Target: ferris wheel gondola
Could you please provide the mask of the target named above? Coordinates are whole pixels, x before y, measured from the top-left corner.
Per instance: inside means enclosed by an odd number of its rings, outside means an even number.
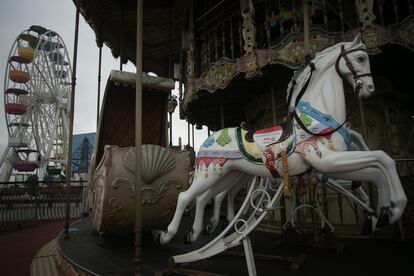
[[[32,173],[38,169],[39,179],[43,179],[48,167],[58,168],[62,171],[67,161],[67,151],[69,130],[68,119],[68,113],[70,108],[71,66],[68,52],[61,37],[55,32],[39,26],[32,26],[18,35],[11,48],[6,68],[4,87],[4,107],[9,138],[7,147],[0,161],[0,182],[9,180],[13,172]]]

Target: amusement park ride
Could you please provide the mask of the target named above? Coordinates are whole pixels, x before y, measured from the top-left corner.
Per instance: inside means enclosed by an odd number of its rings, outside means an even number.
[[[41,181],[51,167],[62,172],[67,161],[67,149],[69,130],[68,120],[71,80],[71,66],[69,56],[62,38],[55,32],[39,26],[32,26],[18,35],[12,46],[9,54],[4,83],[4,107],[9,137],[7,147],[0,160],[0,181],[9,181],[13,174],[18,173],[32,174],[38,169],[38,176]]]
[[[110,261],[118,253],[98,250],[95,244],[135,232],[135,258],[128,265],[139,274],[158,269],[158,275],[198,275],[203,272],[174,266],[169,270],[158,264],[162,252],[171,252],[173,264],[191,263],[223,253],[242,244],[249,275],[257,275],[251,237],[256,228],[280,234],[282,239],[293,231],[303,245],[326,247],[333,231],[337,236],[358,237],[375,232],[390,238],[395,231],[400,239],[413,238],[413,197],[412,193],[414,154],[407,134],[411,128],[412,83],[410,73],[402,69],[400,62],[412,63],[414,44],[414,10],[412,1],[390,1],[356,0],[349,5],[343,1],[224,0],[198,1],[95,1],[73,1],[94,32],[100,53],[104,44],[111,48],[113,55],[120,58],[121,70],[111,72],[105,91],[89,174],[89,194],[90,218],[76,224],[78,230],[59,239],[57,258],[60,269],[67,275],[105,274],[104,266],[110,271],[122,270]],[[30,68],[41,81],[48,70],[48,60],[32,65],[11,54],[9,73],[11,81],[15,70],[27,81],[5,88],[12,96],[6,103],[10,137],[21,142],[8,156],[19,164],[38,164],[17,157],[33,148],[29,142],[23,144],[23,132],[32,135],[41,156],[40,163],[53,161],[51,153],[60,154],[59,148],[55,149],[56,139],[64,145],[65,121],[55,117],[52,133],[43,129],[36,112],[28,119],[23,110],[36,111],[35,107],[28,109],[21,98],[26,95],[23,85],[30,79],[21,68]],[[203,142],[193,165],[190,161],[190,151],[168,148],[167,127],[168,101],[173,101],[170,92],[174,87],[174,81],[179,81],[179,116],[199,128],[206,126],[215,132]],[[34,103],[39,104],[54,102],[63,116],[68,96],[59,90]],[[143,253],[157,255],[147,265],[141,253],[143,231],[151,233],[157,244]],[[227,225],[218,234],[221,202],[227,197]],[[128,59],[137,65],[137,74],[122,72],[122,66]],[[183,234],[185,243],[194,243],[191,250],[177,244],[176,234]],[[210,201],[214,202],[210,223],[202,223],[210,212],[205,212]],[[39,133],[54,143],[42,147],[38,145]],[[192,227],[185,235],[180,227],[185,220],[194,222]],[[203,231],[212,236],[204,244],[197,243]],[[304,259],[288,258],[296,270]],[[43,96],[35,82],[32,95]],[[44,32],[40,40],[56,37]],[[21,43],[33,39],[20,35]],[[194,219],[183,216],[194,211]],[[37,126],[23,128],[29,121]],[[92,251],[82,255],[80,248]],[[159,74],[155,77],[141,71]],[[40,52],[49,57],[47,49]]]

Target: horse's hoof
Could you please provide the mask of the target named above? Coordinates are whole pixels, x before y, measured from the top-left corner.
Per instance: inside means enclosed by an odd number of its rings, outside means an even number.
[[[361,235],[368,235],[372,233],[373,231],[373,224],[372,217],[370,216],[368,216],[364,222],[361,232]]]
[[[376,224],[376,228],[380,228],[390,224],[390,218],[392,215],[392,213],[390,207],[382,207]]]
[[[208,235],[212,233],[213,227],[214,226],[210,223],[208,223],[204,226],[203,233],[204,235]]]
[[[162,231],[157,230],[153,230],[151,234],[152,234],[153,241],[156,243],[160,244],[161,242],[161,237]]]
[[[191,212],[191,209],[187,208],[185,209],[184,210],[183,215],[185,216],[189,216]]]
[[[354,191],[362,185],[362,182],[360,181],[352,181],[352,184],[351,189]]]
[[[188,230],[184,236],[184,244],[190,244],[192,243],[191,238],[191,237],[193,234],[193,230]]]

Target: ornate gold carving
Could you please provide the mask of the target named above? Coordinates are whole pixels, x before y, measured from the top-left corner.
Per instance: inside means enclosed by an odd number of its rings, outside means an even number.
[[[125,185],[127,191],[130,198],[135,199],[135,187],[134,182],[136,181],[130,182],[131,181],[127,178],[116,178],[112,181],[111,186],[114,189],[118,189],[120,184],[124,184],[124,187]]]
[[[377,47],[379,46],[378,35],[377,29],[372,25],[366,25],[362,34],[363,36],[363,40],[367,48],[368,53],[372,55],[377,54],[378,54],[382,51]]]
[[[207,72],[202,75],[201,78],[197,79],[195,87],[197,91],[203,89],[212,92],[219,88],[224,89],[236,74],[240,72],[239,67],[234,61],[227,58],[222,58],[217,62],[210,66]]]
[[[358,14],[359,20],[362,24],[364,29],[365,26],[372,25],[375,19],[375,16],[372,11],[373,7],[373,0],[355,0],[356,8]]]
[[[249,1],[249,9],[245,11],[241,10],[241,15],[243,19],[242,29],[242,33],[244,41],[244,48],[246,55],[253,54],[256,47],[256,40],[255,42],[256,35],[256,31],[254,19],[255,10],[252,1]]]
[[[412,17],[410,21],[405,21],[402,23],[400,28],[395,27],[396,31],[397,32],[391,32],[395,34],[396,34],[395,40],[396,39],[402,42],[408,46],[412,48],[414,48],[414,20]]]
[[[283,43],[281,48],[271,49],[270,52],[270,58],[271,62],[286,62],[292,64],[301,64],[304,60],[305,54],[304,43],[302,38],[294,38],[285,44]],[[319,35],[315,33],[312,33],[310,39],[310,48],[309,50],[312,57],[318,52],[334,44],[334,38],[324,37]]]
[[[164,180],[157,185],[157,189],[155,189],[151,187],[146,185],[141,190],[143,195],[142,198],[142,204],[157,204],[161,199],[167,195],[170,186],[173,185],[178,189],[181,189],[183,186],[181,181],[180,178],[169,178]]]
[[[113,197],[108,200],[108,204],[112,211],[108,217],[108,225],[117,224],[123,224],[126,220],[127,215],[126,214],[125,207],[121,205],[116,197]]]
[[[241,10],[241,15],[243,19],[242,32],[244,43],[245,56],[243,57],[245,68],[246,78],[252,78],[259,74],[259,68],[256,55],[254,50],[256,47],[256,29],[255,25],[254,18],[255,11],[254,6],[251,0],[248,0],[249,4],[249,9]]]
[[[193,31],[190,31],[188,34],[187,38],[188,40],[187,59],[187,74],[188,78],[194,78],[194,35]]]

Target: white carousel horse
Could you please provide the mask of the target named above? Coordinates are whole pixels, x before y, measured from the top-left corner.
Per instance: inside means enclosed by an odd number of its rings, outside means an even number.
[[[227,197],[226,219],[228,223],[234,218],[235,214],[235,203],[234,205],[235,198],[243,186],[249,182],[251,176],[244,174],[240,174],[240,176],[232,180],[239,185],[234,185],[227,188],[222,192],[215,196],[213,202],[213,212],[209,222],[204,227],[204,234],[210,234],[214,232],[218,225],[220,220],[220,211],[223,200]],[[337,183],[336,180],[330,179],[326,184],[333,189],[345,195],[350,200],[359,206],[368,213],[372,213],[373,211],[369,206],[370,200],[364,189],[360,186],[354,187],[353,190],[357,196],[355,196],[350,191],[331,183]],[[349,130],[352,142],[352,150],[361,150],[368,151],[369,149],[364,140],[361,134],[353,130]],[[198,197],[201,201],[202,196]]]
[[[292,176],[301,174],[313,168],[329,177],[337,179],[369,181],[376,184],[378,192],[378,203],[376,214],[372,214],[372,230],[397,221],[402,215],[406,205],[407,199],[398,176],[394,160],[382,151],[349,151],[351,146],[349,131],[345,124],[347,117],[343,81],[349,81],[358,97],[367,97],[375,92],[366,48],[359,35],[351,42],[339,43],[318,53],[312,61],[298,75],[289,85],[288,101],[291,120],[282,125],[256,131],[253,135],[254,141],[246,130],[239,128],[226,128],[211,135],[201,146],[196,159],[196,169],[193,182],[188,190],[179,194],[177,205],[173,219],[165,232],[159,232],[160,243],[164,244],[170,241],[177,232],[185,207],[193,200],[197,198],[195,219],[192,232],[188,235],[189,241],[195,241],[201,232],[205,201],[211,198],[235,184],[232,180],[241,172],[265,178],[283,176],[282,152],[288,155],[288,173]]]

